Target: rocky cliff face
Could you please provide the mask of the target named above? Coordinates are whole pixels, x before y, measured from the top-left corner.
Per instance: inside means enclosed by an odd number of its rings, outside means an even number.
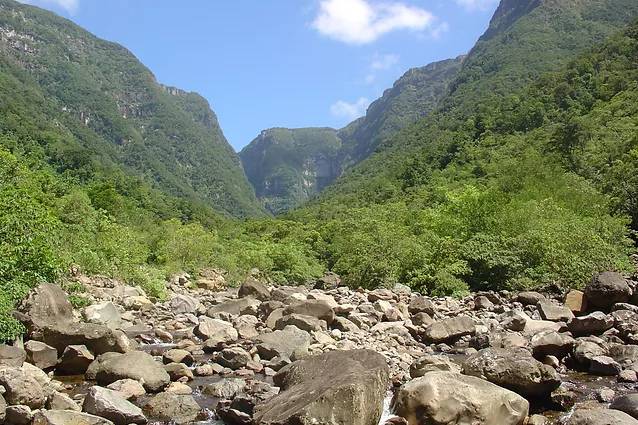
[[[244,168],[257,194],[268,210],[274,213],[282,212],[301,204],[335,181],[345,169],[360,162],[373,152],[379,144],[408,125],[427,115],[447,92],[449,82],[453,79],[463,61],[462,57],[433,63],[424,67],[409,70],[379,99],[371,104],[365,116],[357,120],[340,130],[322,128],[288,129],[274,129],[265,131],[240,153]]]

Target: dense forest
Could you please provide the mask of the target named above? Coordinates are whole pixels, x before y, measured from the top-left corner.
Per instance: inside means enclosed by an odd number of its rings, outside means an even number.
[[[370,156],[301,208],[275,218],[264,217],[236,156],[224,140],[213,112],[201,97],[158,85],[150,73],[120,47],[98,40],[57,16],[7,0],[0,0],[0,339],[16,336],[22,329],[9,315],[15,304],[37,283],[62,278],[73,266],[88,274],[106,274],[144,288],[151,297],[163,298],[165,280],[173,273],[214,267],[226,271],[228,282],[240,282],[252,268],[276,282],[300,284],[332,270],[351,286],[370,288],[401,283],[431,295],[462,294],[470,290],[581,287],[599,270],[628,270],[638,222],[638,22],[638,4],[632,0],[557,1],[502,3],[488,31],[464,60],[437,106],[429,115],[381,142]],[[76,304],[83,304],[81,285],[66,286]],[[53,60],[52,49],[64,47],[71,61]],[[74,34],[79,45],[61,43],[53,35]],[[94,90],[88,82],[97,75],[106,90]],[[124,79],[113,79],[119,68],[131,71]]]

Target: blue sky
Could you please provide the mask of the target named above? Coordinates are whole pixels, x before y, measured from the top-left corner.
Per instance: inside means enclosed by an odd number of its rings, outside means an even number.
[[[217,114],[225,135],[238,151],[266,128],[281,127],[329,126],[339,128],[365,112],[365,108],[408,69],[466,53],[486,28],[499,0],[126,0],[27,0],[32,4],[50,9],[72,20],[98,36],[124,45],[154,72],[160,82],[199,93],[206,97]]]

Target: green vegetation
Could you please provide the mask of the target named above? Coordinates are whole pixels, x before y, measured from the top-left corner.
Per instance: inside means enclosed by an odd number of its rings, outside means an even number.
[[[255,189],[257,196],[271,213],[278,214],[291,210],[312,198],[337,179],[345,169],[360,162],[368,156],[383,142],[403,128],[426,116],[447,93],[448,86],[462,65],[463,57],[437,62],[426,66],[409,70],[379,99],[371,104],[366,115],[340,130],[321,128],[286,129],[280,128],[265,130],[239,153],[249,180]]]
[[[73,265],[90,274],[106,274],[144,288],[150,297],[165,298],[164,280],[173,273],[213,267],[227,270],[230,284],[239,282],[255,267],[275,282],[299,284],[316,278],[329,269],[340,274],[349,285],[371,288],[400,282],[431,295],[460,295],[472,289],[510,289],[582,286],[597,271],[629,269],[629,254],[633,251],[632,232],[638,228],[638,22],[616,35],[612,27],[627,23],[638,14],[638,5],[632,0],[591,0],[560,8],[560,1],[518,2],[519,8],[508,8],[508,0],[501,6],[490,29],[463,63],[447,95],[430,115],[378,145],[377,152],[306,206],[279,218],[232,219],[216,212],[202,199],[167,190],[158,182],[176,175],[140,176],[130,164],[155,161],[152,171],[183,159],[182,153],[141,149],[124,164],[115,145],[49,101],[38,82],[4,53],[11,46],[0,40],[0,287],[0,339],[10,338],[22,331],[9,314],[14,305],[38,282],[55,280]],[[302,165],[307,155],[322,155],[325,144],[333,155],[340,143],[333,130],[323,130],[277,130],[263,135],[262,144],[285,140],[267,164],[270,171],[282,167],[281,181],[299,185],[299,168],[285,169],[278,156]],[[177,100],[155,118],[179,126],[171,117],[187,114],[202,126],[217,126],[214,116],[200,98],[173,93]],[[118,127],[115,113],[99,134],[127,132],[133,141],[137,127]],[[66,286],[76,306],[85,305],[82,286]],[[292,192],[273,195],[272,209],[286,207]],[[316,136],[327,142],[312,152]],[[31,11],[35,20],[51,18]],[[42,70],[39,77],[58,81]],[[604,38],[605,42],[592,49],[588,46]],[[0,9],[14,4],[0,0]]]

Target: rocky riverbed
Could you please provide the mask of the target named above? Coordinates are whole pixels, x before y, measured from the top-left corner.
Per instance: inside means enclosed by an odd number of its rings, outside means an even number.
[[[93,425],[166,424],[347,425],[407,424],[416,425],[484,424],[488,425],[555,424],[575,425],[638,424],[638,283],[631,277],[609,272],[596,276],[584,290],[550,294],[494,292],[477,293],[462,299],[424,297],[401,285],[391,289],[355,290],[340,286],[338,277],[331,274],[306,287],[276,287],[251,276],[238,288],[225,288],[222,275],[213,271],[195,278],[181,274],[169,282],[170,297],[163,303],[148,298],[143,291],[106,278],[80,276],[75,279],[84,285],[92,305],[75,310],[57,285],[45,284],[33,291],[16,314],[28,330],[24,340],[0,348],[0,417],[6,424],[89,424]]]

